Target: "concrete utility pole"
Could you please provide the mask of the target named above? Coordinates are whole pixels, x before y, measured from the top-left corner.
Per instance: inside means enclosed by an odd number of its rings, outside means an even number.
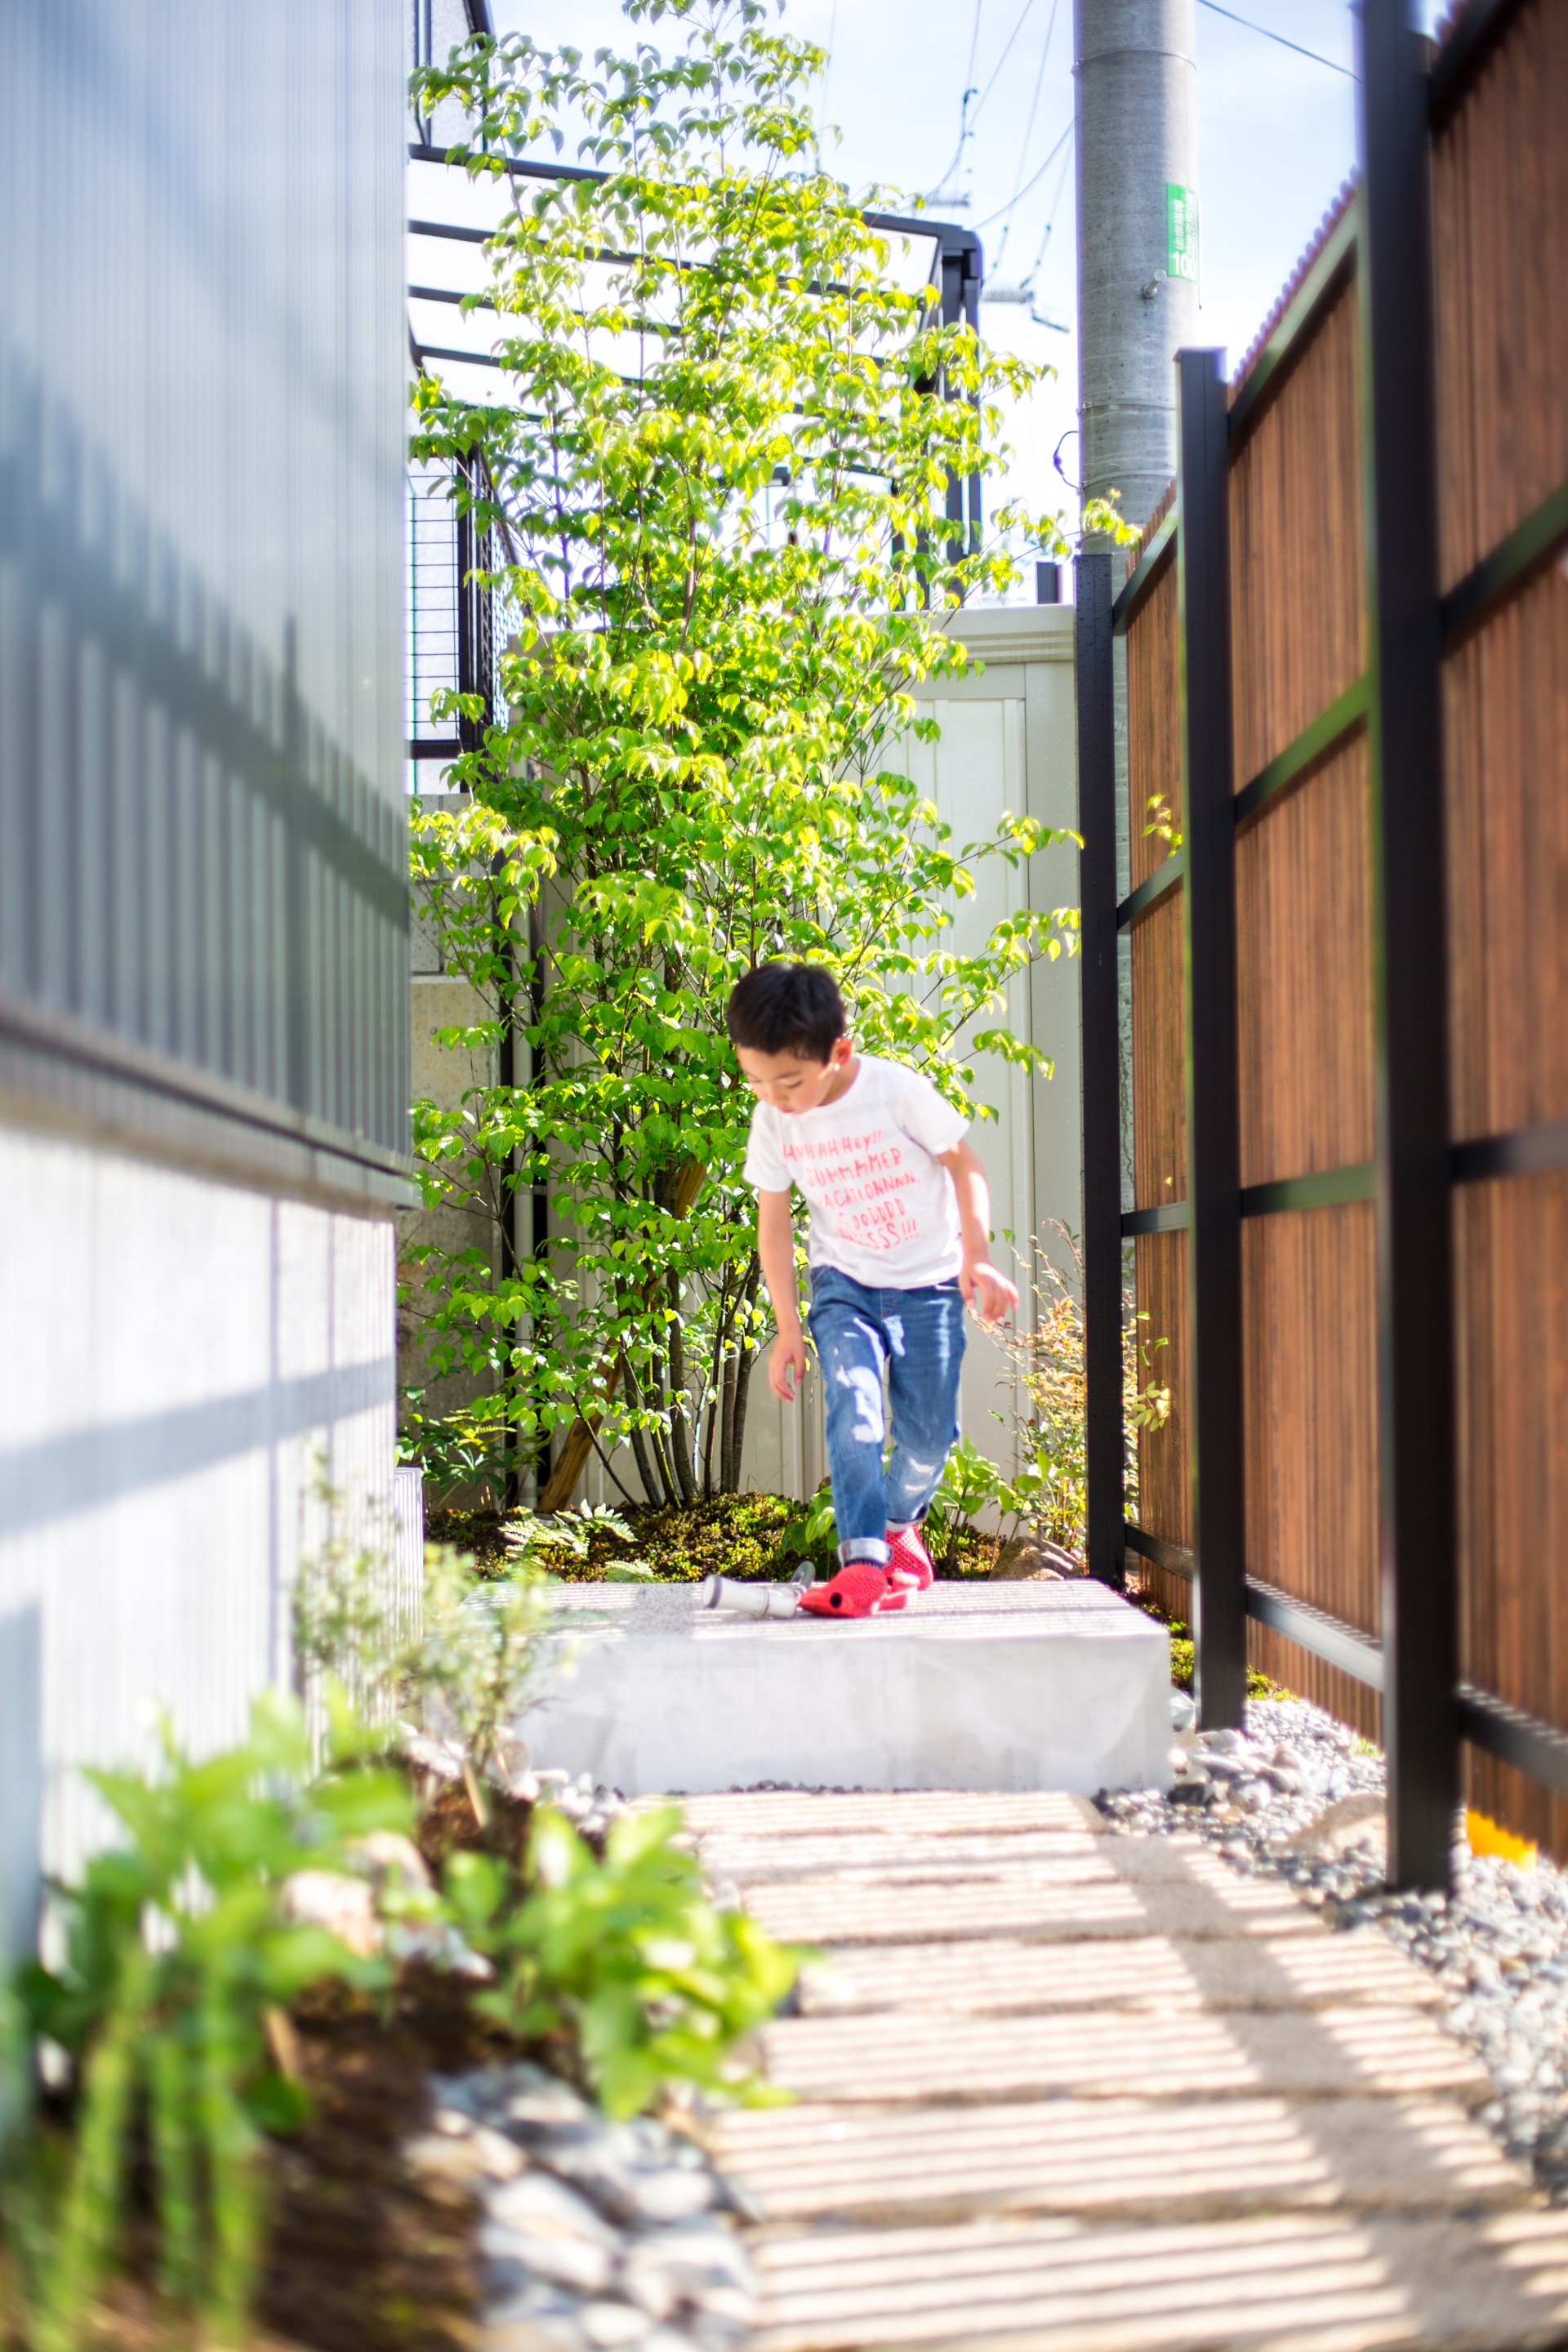
[[[1195,0],[1074,0],[1079,332],[1079,474],[1086,499],[1118,488],[1122,517],[1142,527],[1173,477],[1176,456],[1174,352],[1197,340],[1197,204],[1195,189]]]

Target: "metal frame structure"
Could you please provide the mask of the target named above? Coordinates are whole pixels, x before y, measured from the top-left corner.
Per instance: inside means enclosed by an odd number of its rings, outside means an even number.
[[[1204,1721],[1232,1721],[1244,1685],[1248,1617],[1382,1696],[1390,1777],[1390,1880],[1440,1885],[1449,1868],[1461,1738],[1568,1797],[1568,1736],[1458,1677],[1452,1186],[1568,1169],[1568,1122],[1449,1143],[1442,830],[1431,783],[1441,772],[1441,662],[1568,550],[1568,482],[1553,491],[1444,596],[1437,593],[1430,143],[1508,26],[1520,0],[1475,0],[1436,59],[1408,24],[1405,0],[1367,0],[1363,29],[1363,184],[1296,291],[1226,412],[1213,353],[1181,354],[1183,469],[1176,499],[1112,604],[1102,557],[1079,559],[1079,708],[1082,866],[1086,1314],[1090,1571],[1120,1583],[1125,1549],[1194,1584]],[[1240,1301],[1232,1253],[1242,1218],[1368,1199],[1377,1209],[1382,1641],[1247,1574],[1241,1549],[1244,1434],[1239,1381]],[[1361,732],[1369,738],[1374,830],[1376,1154],[1374,1161],[1241,1188],[1236,1170],[1234,841]],[[1208,582],[1215,546],[1223,552],[1225,444],[1234,457],[1353,275],[1362,315],[1370,667],[1260,772],[1232,792],[1226,772],[1231,680],[1228,620]],[[1178,1546],[1123,1518],[1120,1329],[1126,1236],[1189,1231],[1194,1390],[1195,1542]],[[1186,896],[1190,1200],[1108,1216],[1121,1192],[1120,1034],[1115,934],[1125,934],[1180,887]],[[1187,844],[1116,904],[1113,671],[1099,638],[1125,632],[1172,562],[1180,563]]]
[[[1079,719],[1078,761],[1080,858],[1080,1006],[1082,1080],[1083,1248],[1086,1266],[1095,1269],[1085,1297],[1086,1445],[1088,1507],[1087,1545],[1089,1573],[1118,1590],[1125,1583],[1122,1495],[1123,1431],[1121,1348],[1121,1119],[1113,651],[1111,619],[1111,556],[1097,551],[1078,561],[1074,627]]]
[[[869,211],[862,216],[869,227],[931,244],[930,283],[940,286],[942,324],[966,323],[978,334],[984,253],[977,232],[958,224]],[[470,518],[460,512],[454,517],[454,575],[451,588],[456,639],[455,685],[460,693],[479,695],[492,709],[495,667],[492,617],[468,575],[488,562],[487,551],[475,544]],[[960,543],[978,549],[983,530],[983,477],[949,478],[945,505],[946,518]],[[413,711],[406,754],[412,761],[450,761],[482,740],[483,722],[463,721],[453,735],[422,732]],[[422,339],[410,317],[409,350],[416,372],[454,362],[500,368],[493,358]],[[561,183],[601,181],[606,174],[584,167],[509,156],[507,168],[515,177]],[[472,226],[416,216],[407,221],[409,234],[481,247],[489,241],[489,230]],[[406,153],[412,163],[447,166],[447,150],[422,137],[411,141]],[[451,289],[415,283],[407,289],[411,299],[456,307],[462,298]],[[420,586],[411,563],[409,613],[411,643],[416,647],[421,623]],[[416,0],[416,57],[428,53],[429,0]],[[487,0],[463,0],[471,30],[490,32]]]
[[[1184,520],[1176,541],[1184,788],[1188,1252],[1192,1303],[1191,1468],[1196,1549],[1205,1566],[1195,1612],[1197,1692],[1205,1727],[1239,1726],[1246,1692],[1245,1524],[1242,1454],[1234,1438],[1243,1420],[1243,1388],[1236,918],[1236,842],[1231,662],[1229,469],[1226,386],[1220,351],[1179,352],[1177,506]]]

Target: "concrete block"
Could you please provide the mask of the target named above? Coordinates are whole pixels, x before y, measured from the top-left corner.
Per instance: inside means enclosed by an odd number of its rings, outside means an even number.
[[[1169,1785],[1169,1651],[1164,1631],[1108,1589],[1084,1582],[936,1588],[895,1615],[845,1624],[811,1619],[734,1620],[699,1609],[695,1587],[556,1586],[560,1622],[554,1646],[574,1653],[521,1725],[537,1764],[586,1772],[629,1795],[710,1791],[765,1784],[828,1789],[1083,1791]]]

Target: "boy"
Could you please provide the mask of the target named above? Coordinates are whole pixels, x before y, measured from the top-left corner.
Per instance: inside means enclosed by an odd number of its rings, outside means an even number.
[[[1017,1288],[989,1264],[989,1195],[983,1167],[963,1139],[967,1122],[915,1071],[855,1052],[837,983],[821,967],[778,961],[752,970],[729,997],[728,1032],[756,1101],[743,1174],[758,1190],[759,1254],[779,1333],[769,1358],[770,1387],[792,1402],[808,1360],[799,1318],[790,1187],[796,1184],[809,1203],[810,1328],[826,1386],[826,1439],[842,1565],[831,1580],[805,1591],[801,1606],[825,1617],[859,1618],[904,1607],[910,1591],[929,1588],[934,1571],[919,1529],[953,1442],[966,1303],[985,1321],[1017,1305]],[[884,1470],[884,1374],[890,1392],[892,1451]]]

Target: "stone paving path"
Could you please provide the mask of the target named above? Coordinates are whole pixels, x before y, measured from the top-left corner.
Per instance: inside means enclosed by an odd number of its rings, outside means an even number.
[[[765,2297],[759,2352],[895,2352],[895,2347],[975,2346],[991,2352],[1358,2352],[1395,2346],[1488,2352],[1568,2344],[1568,2213],[1548,2209],[1472,2113],[1493,2095],[1482,2066],[1432,2015],[1437,1989],[1373,1929],[1334,1934],[1281,1885],[1241,1878],[1194,1839],[1104,1838],[1087,1801],[1065,1796],[942,1796],[754,1794],[687,1800],[711,1880],[731,1885],[774,1934],[818,1945],[794,2014],[766,2031],[765,2065],[795,2103],[726,2116],[716,2132],[718,2161],[748,2189],[761,2218],[751,2235]]]

